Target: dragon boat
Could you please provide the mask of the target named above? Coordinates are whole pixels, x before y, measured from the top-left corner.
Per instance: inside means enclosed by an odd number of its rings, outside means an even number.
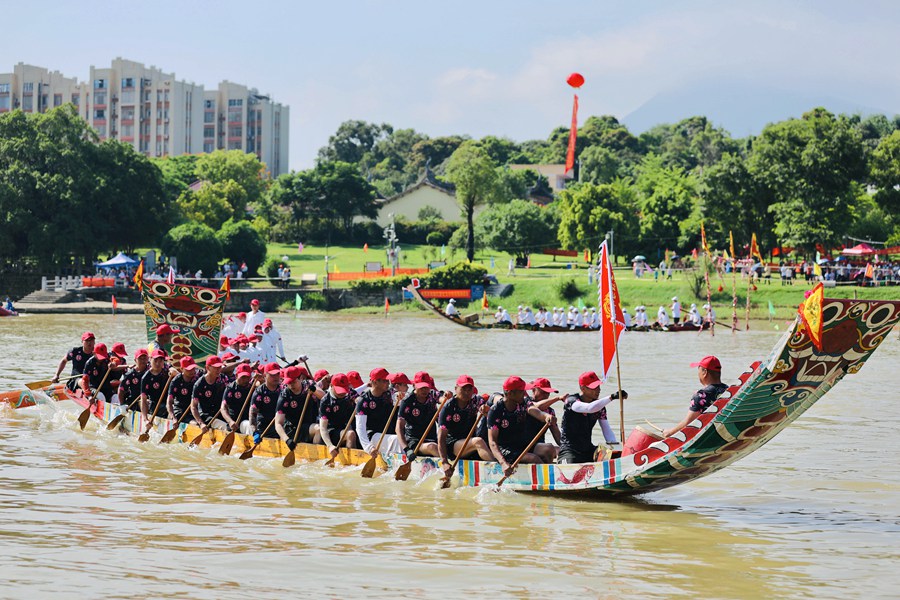
[[[409,292],[414,300],[431,312],[450,322],[472,330],[506,330],[565,333],[592,332],[596,333],[596,329],[585,327],[571,328],[552,325],[542,327],[538,326],[489,323],[480,323],[480,317],[476,312],[467,315],[453,316],[446,315],[440,307],[436,306],[423,297],[417,288],[410,286],[404,289]],[[673,324],[666,327],[651,326],[643,327],[629,327],[628,331],[645,332],[651,331],[668,332],[696,332],[702,329],[707,331],[710,327],[710,322],[704,322],[701,327],[685,323],[679,324]]]
[[[715,472],[752,453],[780,433],[837,384],[845,375],[857,373],[900,320],[900,301],[822,299],[820,318],[821,327],[815,342],[805,322],[798,317],[765,360],[754,362],[709,409],[673,436],[655,440],[636,429],[628,439],[622,453],[602,451],[603,461],[565,465],[558,464],[520,465],[504,484],[507,488],[522,492],[585,493],[619,496],[636,495],[675,486]],[[497,463],[461,459],[454,480],[457,486],[476,487],[495,485],[504,475]],[[441,473],[437,459],[423,457],[414,459],[410,476],[421,479]],[[313,461],[328,458],[324,445],[297,444],[297,458]],[[265,439],[257,450],[260,456],[278,457],[287,454],[287,447],[279,440]],[[85,399],[56,384],[45,391],[57,400],[71,400],[83,407],[89,405]],[[105,423],[116,416],[124,407],[97,402],[92,413]],[[347,465],[360,465],[370,458],[360,450],[341,450],[341,461]],[[383,455],[382,469],[392,470],[408,461],[402,454]],[[15,398],[19,408],[35,404],[32,392],[12,392],[2,397]],[[181,424],[178,439],[185,443],[201,433],[199,427]],[[124,431],[135,431],[140,425],[141,415],[134,411],[123,422]],[[227,432],[217,431],[204,437],[200,446],[209,447],[221,442]],[[251,448],[253,439],[239,435],[232,452]],[[160,434],[173,425],[161,418],[155,427]]]

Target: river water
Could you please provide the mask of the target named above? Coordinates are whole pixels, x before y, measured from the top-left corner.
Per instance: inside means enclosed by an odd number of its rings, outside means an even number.
[[[469,489],[439,490],[433,481],[362,480],[357,469],[330,470],[311,464],[284,470],[278,460],[221,458],[213,450],[137,444],[135,440],[101,431],[95,420],[79,432],[74,405],[0,411],[0,539],[5,556],[0,571],[0,598],[271,597],[563,597],[575,594],[596,598],[701,596],[712,598],[896,598],[900,587],[900,468],[896,459],[900,421],[896,380],[900,348],[896,330],[858,375],[849,376],[796,423],[751,456],[708,478],[625,502],[603,502]],[[459,373],[471,373],[481,391],[495,391],[507,375],[546,376],[563,391],[573,390],[579,371],[597,368],[597,339],[594,335],[465,330],[423,315],[381,318],[303,313],[274,316],[291,357],[307,352],[311,368],[367,371],[380,364],[393,371],[429,370],[441,388],[449,388]],[[662,426],[679,421],[698,382],[688,363],[712,352],[721,358],[728,383],[754,360],[766,358],[779,336],[768,324],[767,331],[623,335],[620,349],[627,432],[646,418]],[[21,388],[23,382],[51,377],[60,358],[90,328],[103,342],[123,341],[131,352],[142,342],[142,316],[31,316],[0,320],[0,390]],[[618,408],[609,415],[618,431]]]

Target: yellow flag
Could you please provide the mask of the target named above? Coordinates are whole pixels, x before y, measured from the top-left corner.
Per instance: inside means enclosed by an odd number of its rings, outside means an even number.
[[[729,254],[727,249],[724,249],[723,252],[723,256],[725,260],[730,260]]]
[[[818,350],[822,350],[822,338],[823,326],[822,313],[824,297],[824,286],[820,281],[812,290],[808,298],[799,306],[799,313],[811,340]]]
[[[704,224],[701,220],[701,245],[703,250],[707,256],[711,258],[711,254],[707,243]]]
[[[337,264],[335,262],[334,267],[334,273],[340,274],[340,270]]]
[[[734,247],[733,234],[731,230],[729,230],[729,231],[730,253],[732,257],[736,258]]]

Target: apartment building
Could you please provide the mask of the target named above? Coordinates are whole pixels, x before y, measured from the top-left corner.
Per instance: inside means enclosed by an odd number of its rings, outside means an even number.
[[[96,130],[101,140],[116,139],[130,144],[140,153],[154,157],[207,153],[219,149],[237,149],[256,154],[267,166],[271,177],[288,172],[289,108],[273,101],[253,88],[225,81],[214,91],[206,91],[202,85],[176,79],[175,74],[117,57],[108,68],[90,67],[88,80],[84,83],[44,68],[19,63],[9,74],[0,74],[0,113],[20,108],[26,112],[42,112],[70,101],[76,106],[79,114]]]

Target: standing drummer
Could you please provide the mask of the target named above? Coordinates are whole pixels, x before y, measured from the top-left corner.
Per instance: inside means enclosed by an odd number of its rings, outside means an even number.
[[[617,444],[615,435],[607,419],[606,406],[613,400],[619,397],[618,391],[601,399],[599,394],[601,383],[599,376],[594,372],[584,372],[578,377],[580,392],[569,396],[565,399],[561,430],[561,443],[558,461],[562,463],[584,463],[593,462],[597,448],[592,441],[593,426],[599,422],[606,444]],[[627,392],[622,390],[623,399],[628,397]]]
[[[668,437],[681,430],[694,420],[707,409],[728,389],[727,385],[721,382],[721,363],[717,357],[711,355],[705,357],[699,361],[689,366],[698,368],[698,378],[703,387],[694,394],[691,399],[688,413],[681,422],[672,428],[667,429],[662,432],[663,437]]]
[[[58,383],[60,375],[68,362],[72,362],[71,373],[72,376],[78,376],[83,374],[85,365],[88,359],[93,355],[95,343],[95,335],[91,332],[84,332],[81,338],[81,346],[77,346],[71,349],[60,362],[56,373],[51,382]],[[77,390],[78,384],[78,378],[74,377],[67,382],[66,387],[73,391]]]

